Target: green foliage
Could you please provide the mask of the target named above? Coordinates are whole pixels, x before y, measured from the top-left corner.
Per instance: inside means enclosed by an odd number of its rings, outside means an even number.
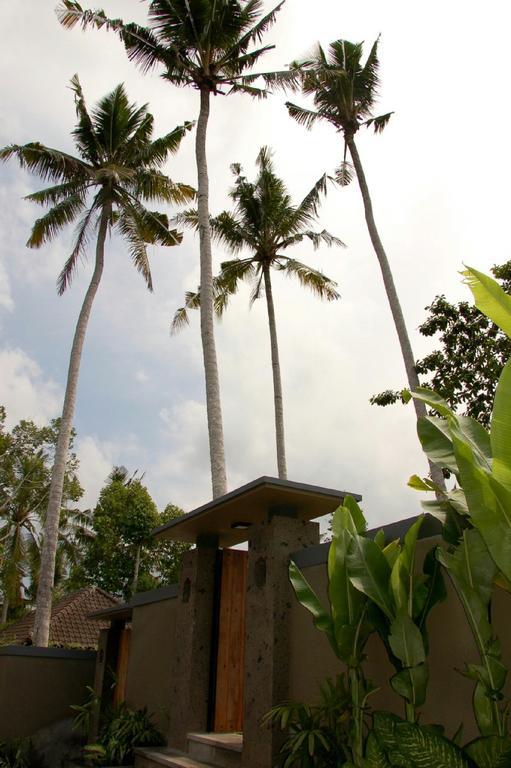
[[[265,96],[265,91],[252,85],[259,75],[249,75],[250,71],[264,53],[274,46],[259,46],[265,33],[274,23],[277,11],[282,7],[282,2],[262,17],[263,0],[230,0],[220,3],[215,0],[175,0],[170,4],[162,0],[151,1],[148,28],[132,23],[125,23],[120,19],[109,19],[103,11],[84,10],[76,0],[63,0],[56,11],[63,26],[71,28],[78,24],[83,27],[106,28],[116,31],[125,46],[129,58],[137,63],[144,72],[156,65],[161,67],[163,78],[178,86],[194,86],[214,93],[241,92],[257,97]],[[271,75],[265,78],[268,82],[273,80]]]
[[[10,740],[0,740],[0,768],[43,768],[42,762],[36,754],[34,750],[30,739],[26,738],[19,738]]]
[[[326,193],[328,177],[323,175],[298,205],[294,205],[283,181],[276,175],[269,148],[263,146],[257,157],[258,176],[254,182],[249,182],[238,163],[231,166],[236,179],[230,195],[235,204],[233,213],[225,211],[211,220],[212,235],[234,255],[245,249],[250,255],[245,258],[237,258],[222,263],[220,273],[214,280],[216,315],[221,315],[226,308],[231,296],[237,292],[240,281],[248,281],[251,285],[251,303],[260,297],[264,290],[264,270],[274,269],[296,279],[320,298],[331,301],[339,298],[335,282],[320,272],[286,255],[287,249],[308,239],[317,248],[322,245],[343,247],[344,243],[325,230],[317,231],[310,229],[317,221],[321,196]],[[200,292],[187,292],[185,305],[177,310],[172,323],[172,330],[176,331],[188,322],[187,310],[196,309],[200,306]],[[177,223],[197,229],[198,225],[198,212],[192,210],[176,216]]]
[[[429,386],[442,396],[453,410],[458,411],[477,420],[485,427],[489,428],[497,383],[505,363],[511,356],[511,342],[495,323],[474,305],[464,301],[452,304],[441,294],[425,309],[429,314],[427,318],[419,327],[420,334],[428,338],[438,334],[441,346],[416,363],[417,374],[429,377]],[[499,266],[493,267],[492,272],[506,293],[511,292],[511,261]],[[371,403],[383,406],[404,400],[400,391],[387,390],[371,398]]]
[[[476,768],[476,765],[467,754],[453,743],[441,735],[436,728],[422,726],[402,720],[396,716],[385,712],[374,713],[374,727],[367,744],[365,768],[390,768],[395,765],[404,768]]]
[[[92,517],[92,536],[86,544],[83,558],[78,562],[71,575],[71,583],[74,589],[87,584],[93,584],[128,599],[134,590],[143,591],[174,582],[177,577],[182,555],[189,546],[170,542],[156,542],[151,535],[155,528],[182,514],[182,510],[169,504],[163,512],[159,513],[146,487],[135,477],[130,479],[125,468],[114,468],[109,480],[101,492]]]
[[[153,140],[153,118],[145,105],[139,108],[129,101],[123,85],[119,85],[89,112],[79,80],[76,74],[70,82],[75,98],[77,123],[72,133],[78,153],[76,157],[34,142],[22,146],[13,144],[0,149],[0,159],[5,161],[13,157],[17,158],[21,167],[39,175],[43,180],[52,182],[53,186],[30,195],[26,198],[50,209],[34,224],[27,246],[36,248],[53,239],[68,224],[78,221],[73,249],[58,278],[58,290],[60,295],[70,286],[80,260],[85,256],[89,240],[105,215],[109,230],[116,228],[127,244],[131,259],[151,291],[152,280],[146,244],[173,246],[181,242],[182,234],[169,229],[167,216],[147,209],[143,202],[183,203],[195,198],[194,190],[187,185],[172,182],[160,170],[169,156],[176,151],[182,139],[191,128],[192,123],[185,123],[159,139]]]
[[[73,723],[73,728],[81,732],[86,737],[88,737],[91,731],[94,715],[100,703],[100,697],[98,697],[94,689],[90,686],[86,686],[87,693],[87,697],[84,703],[80,705],[70,705],[70,707],[76,714]]]
[[[31,421],[22,420],[10,430],[5,425],[6,411],[0,407],[0,589],[9,606],[9,613],[11,617],[24,605],[24,601],[33,597],[37,586],[41,540],[41,530],[44,523],[51,477],[51,473],[58,436],[60,421],[54,418],[48,426],[40,427]],[[78,461],[72,450],[75,432],[71,436],[64,480],[56,565],[56,589],[61,588],[73,563],[79,555],[83,539],[87,532],[87,515],[73,507],[83,494],[77,475]]]
[[[336,768],[344,764],[350,753],[349,744],[349,732],[351,725],[351,698],[343,677],[339,675],[335,682],[329,679],[320,688],[320,703],[312,706],[296,702],[290,702],[274,707],[263,719],[263,724],[274,725],[287,733],[280,752],[280,761],[283,768]]]
[[[164,739],[155,726],[150,715],[145,708],[141,710],[132,710],[123,703],[108,711],[101,726],[97,744],[88,744],[85,748],[85,754],[87,758],[93,765],[104,766],[123,766],[132,764],[134,760],[134,750],[138,747],[164,745]]]

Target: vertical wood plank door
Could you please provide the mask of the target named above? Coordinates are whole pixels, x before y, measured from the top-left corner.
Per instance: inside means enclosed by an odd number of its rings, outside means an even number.
[[[127,676],[131,635],[131,628],[124,628],[121,632],[119,640],[119,646],[116,670],[116,682],[113,697],[113,704],[117,705],[125,701]]]
[[[247,551],[224,549],[222,555],[222,564],[220,594],[218,644],[214,728],[214,732],[234,732],[243,731],[243,698],[245,630],[245,603],[248,557]]]

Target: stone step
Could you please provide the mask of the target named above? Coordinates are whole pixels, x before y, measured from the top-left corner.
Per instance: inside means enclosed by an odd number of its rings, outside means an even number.
[[[188,745],[188,754],[192,758],[215,768],[238,768],[241,764],[241,758],[243,746],[243,737],[241,733],[191,733],[187,735]]]
[[[210,768],[210,766],[193,759],[187,755],[168,748],[162,748],[142,749],[140,748],[136,750],[135,763],[135,768],[161,768],[163,765],[167,768]]]

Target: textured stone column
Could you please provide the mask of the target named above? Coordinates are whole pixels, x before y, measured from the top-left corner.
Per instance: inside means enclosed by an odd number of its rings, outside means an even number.
[[[289,556],[291,552],[319,543],[319,524],[301,521],[290,517],[270,515],[270,519],[253,527],[250,534],[246,612],[245,688],[242,764],[244,768],[272,768],[281,743],[280,735],[267,728],[262,729],[260,724],[261,719],[274,705],[288,698],[289,682],[289,609],[294,598],[288,575]]]
[[[168,744],[178,749],[184,749],[186,745],[186,733],[207,730],[208,722],[208,709],[210,686],[210,671],[217,551],[216,542],[209,542],[209,545],[199,545],[184,556],[181,569],[178,598],[179,602],[172,669],[171,696],[169,704],[170,721]],[[161,642],[165,643],[165,638],[161,637]]]

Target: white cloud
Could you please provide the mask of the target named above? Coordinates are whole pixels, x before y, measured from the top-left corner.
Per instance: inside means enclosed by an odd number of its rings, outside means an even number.
[[[37,362],[32,359],[21,349],[2,349],[0,353],[0,403],[7,408],[7,422],[10,427],[21,419],[30,419],[39,424],[43,424],[58,414],[61,407],[61,394],[60,387],[54,382],[45,378]]]
[[[147,373],[144,369],[139,369],[135,372],[134,376],[135,380],[140,383],[145,383],[149,381],[149,377]]]

